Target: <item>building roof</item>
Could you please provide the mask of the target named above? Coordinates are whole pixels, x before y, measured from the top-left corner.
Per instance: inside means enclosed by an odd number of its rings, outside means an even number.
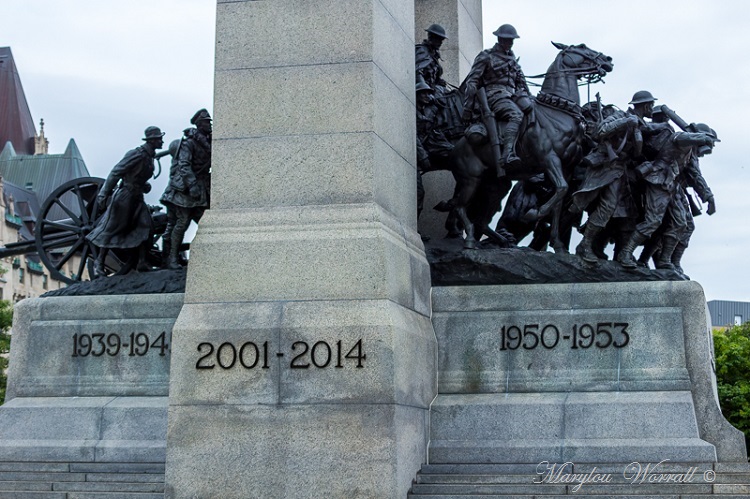
[[[0,176],[7,181],[22,188],[35,191],[41,204],[47,199],[51,192],[64,183],[73,179],[91,176],[78,148],[72,138],[63,154],[49,154],[27,155],[17,154],[12,144],[8,141],[0,154]]]
[[[19,231],[22,240],[33,240],[35,236],[30,230],[35,222],[40,210],[40,202],[35,192],[23,188],[3,179],[3,186],[2,193],[6,207],[10,207],[10,200],[13,200],[14,213],[16,220],[20,219]],[[9,218],[10,213],[6,213],[6,220],[11,221]]]
[[[36,130],[11,51],[9,47],[0,47],[0,147],[10,140],[18,154],[33,154],[35,149],[34,140]]]

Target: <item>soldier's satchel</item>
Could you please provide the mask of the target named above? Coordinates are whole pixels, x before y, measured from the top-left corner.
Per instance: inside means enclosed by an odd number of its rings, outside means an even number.
[[[637,172],[641,178],[644,178],[654,171],[655,169],[653,162],[649,161],[645,161],[635,168]]]

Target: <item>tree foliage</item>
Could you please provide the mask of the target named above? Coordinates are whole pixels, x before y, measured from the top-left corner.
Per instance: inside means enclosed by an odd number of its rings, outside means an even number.
[[[718,391],[722,411],[727,420],[750,437],[750,321],[744,324],[720,331],[713,331],[716,362],[716,368]]]
[[[11,302],[4,300],[0,300],[0,404],[4,403],[7,383],[7,375],[6,371],[8,366],[8,359],[7,355],[10,351],[10,346],[11,338],[8,332],[12,325],[13,310]]]

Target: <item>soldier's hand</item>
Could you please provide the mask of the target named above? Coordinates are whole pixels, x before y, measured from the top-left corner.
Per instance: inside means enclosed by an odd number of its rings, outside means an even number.
[[[715,201],[713,195],[712,197],[708,199],[707,204],[708,202],[707,214],[709,215],[713,215],[716,211]]]
[[[99,212],[102,212],[106,210],[108,200],[108,196],[104,195],[98,195],[97,198],[97,203],[99,210]]]
[[[201,191],[199,187],[195,184],[191,185],[189,191],[191,197],[195,198],[199,198],[200,196]]]

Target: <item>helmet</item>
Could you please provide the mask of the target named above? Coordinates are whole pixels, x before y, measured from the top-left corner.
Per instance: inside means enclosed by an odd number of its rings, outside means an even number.
[[[663,111],[662,106],[660,105],[655,105],[652,112],[652,116],[654,116],[660,114],[664,114]]]
[[[707,124],[703,123],[698,123],[693,125],[693,127],[696,131],[704,133],[708,135],[713,138],[715,142],[720,142],[716,133],[714,129],[710,128]]]
[[[432,92],[433,90],[427,83],[422,80],[418,81],[420,82],[417,82],[415,90],[417,93],[421,91],[428,91]]]
[[[441,25],[437,24],[431,24],[425,31],[433,34],[444,39],[448,38],[447,37],[445,31],[445,30]]]
[[[144,138],[141,140],[147,141],[153,139],[160,139],[166,134],[161,131],[159,127],[154,126],[150,126],[145,129],[144,134]]]
[[[633,105],[642,103],[653,102],[657,100],[650,92],[645,90],[642,90],[635,93],[630,103],[629,104]]]
[[[508,24],[504,24],[499,27],[493,34],[499,38],[520,38],[516,30],[512,25]]]

